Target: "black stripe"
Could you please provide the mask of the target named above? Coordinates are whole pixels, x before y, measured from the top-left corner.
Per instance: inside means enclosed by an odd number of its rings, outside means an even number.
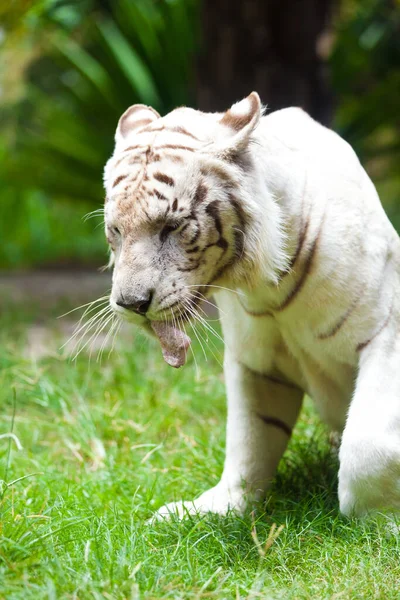
[[[224,252],[228,249],[229,245],[229,244],[226,239],[221,236],[215,245],[220,248],[223,249]]]
[[[267,425],[270,425],[278,428],[282,430],[286,435],[291,436],[292,432],[291,428],[283,421],[277,417],[265,416],[258,413],[257,412],[257,416]]]
[[[291,259],[287,269],[279,275],[281,281],[286,275],[290,273],[294,266],[301,253],[303,245],[307,236],[307,232],[309,227],[310,219],[310,210],[304,225],[303,218],[301,218],[301,223],[300,232],[295,252]],[[307,186],[308,181],[306,175],[305,179],[304,186],[301,203],[301,215],[304,211],[304,202]]]
[[[161,193],[157,190],[153,190],[153,195],[154,195],[160,200],[168,201],[168,198],[167,198]]]
[[[174,186],[174,180],[170,177],[167,175],[160,172],[156,172],[153,176],[155,179],[169,186]]]
[[[273,313],[268,311],[260,313],[254,312],[246,308],[243,304],[240,298],[238,298],[238,301],[243,310],[249,315],[253,317],[273,317]]]
[[[116,178],[112,185],[112,188],[116,187],[119,183],[128,177],[128,175],[126,174],[122,175],[121,175]]]
[[[392,314],[393,308],[393,300],[392,303],[388,316],[380,327],[375,333],[372,337],[365,341],[358,344],[356,348],[357,352],[359,352],[369,345],[378,335],[382,332],[389,322]]]
[[[206,213],[214,219],[215,225],[217,231],[221,236],[222,232],[222,224],[219,212],[219,204],[220,204],[218,200],[216,200],[207,205],[206,209]]]
[[[256,371],[252,369],[239,360],[238,362],[244,370],[249,372],[252,375],[269,381],[274,384],[279,385],[295,389],[302,391],[297,385],[289,381],[283,379],[274,375]]]
[[[242,258],[244,253],[244,232],[241,231],[243,230],[238,230],[234,228],[234,240],[235,252],[235,256],[238,260]]]
[[[184,128],[180,126],[174,126],[176,127],[168,128],[171,131],[179,133],[183,135],[185,135],[197,141],[200,141],[198,137],[188,131]]]
[[[276,311],[280,311],[286,308],[295,298],[303,287],[306,280],[311,271],[314,260],[315,255],[319,240],[321,229],[320,229],[317,235],[312,244],[306,259],[303,271],[300,277],[297,282],[281,305],[274,309]]]
[[[190,267],[185,268],[181,268],[177,267],[177,271],[182,272],[188,272],[192,271],[196,269],[200,266],[200,262],[197,262],[196,264]]]
[[[146,148],[147,147],[141,144],[139,145],[130,146],[124,149],[123,152],[126,152],[131,151],[136,149],[140,149],[145,150]]]
[[[191,245],[195,243],[198,239],[199,238],[201,233],[201,229],[197,222],[197,229],[193,236],[192,237],[189,241],[188,244]]]
[[[226,270],[234,264],[234,260],[229,260],[226,264],[220,267],[211,279],[207,285],[211,285],[212,284],[220,278]]]
[[[245,230],[246,227],[248,223],[248,218],[244,210],[241,205],[240,201],[232,194],[230,192],[229,196],[229,200],[231,204],[235,211],[238,220],[242,229]]]
[[[346,322],[356,308],[358,303],[362,296],[363,295],[359,295],[354,303],[353,302],[349,308],[341,317],[329,331],[322,333],[317,336],[318,339],[323,340],[327,339],[334,336],[342,327]]]
[[[192,147],[182,146],[184,145],[167,144],[163,144],[165,145],[157,146],[156,149],[159,150],[165,149],[180,150],[186,150],[192,152],[194,152],[196,149]]]
[[[198,186],[194,195],[193,202],[194,206],[200,204],[205,200],[207,196],[208,190],[207,186],[203,183],[200,183]]]
[[[164,154],[164,159],[168,159],[175,163],[182,163],[184,160],[181,156],[177,155]]]
[[[294,267],[297,260],[300,255],[306,238],[309,225],[311,219],[307,219],[305,226],[301,230],[296,249],[294,254],[291,259],[290,263],[287,270],[282,274],[281,278],[285,277]]]

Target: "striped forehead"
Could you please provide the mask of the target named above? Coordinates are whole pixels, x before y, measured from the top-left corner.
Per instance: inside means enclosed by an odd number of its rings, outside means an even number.
[[[198,137],[179,125],[163,125],[162,119],[155,122],[152,128],[145,128],[137,133],[132,141],[116,153],[110,162],[110,169],[107,184],[107,200],[117,200],[119,204],[130,204],[134,202],[138,209],[142,204],[153,205],[155,199],[159,204],[168,203],[172,207],[178,191],[182,192],[182,188],[190,177],[195,161],[196,150],[200,148],[202,143]]]
[[[152,221],[165,218],[169,215],[184,216],[185,212],[190,212],[190,199],[192,195],[190,183],[192,170],[188,164],[184,165],[183,178],[180,165],[166,157],[144,163],[131,165],[128,172],[121,174],[113,173],[112,191],[109,195],[109,200],[106,205],[115,205],[110,212],[117,219],[125,218],[129,220],[134,219],[135,225],[139,225],[139,222]]]
[[[176,189],[180,188],[184,182],[193,170],[193,161],[191,156],[186,158],[164,155],[160,155],[157,148],[146,149],[145,156],[135,149],[125,155],[123,160],[114,167],[108,185],[108,199],[112,200],[123,197],[127,198],[136,197],[140,199],[144,194],[153,195],[161,201],[169,200]]]
[[[150,130],[145,130],[136,134],[134,142],[122,149],[113,157],[111,167],[112,171],[107,191],[110,198],[116,192],[120,192],[122,187],[134,182],[140,184],[151,176],[152,172],[161,172],[167,177],[171,177],[168,173],[178,171],[179,166],[187,166],[193,159],[195,153],[200,147],[199,141],[193,138],[188,144],[187,138],[189,134],[182,128],[176,126],[172,132],[170,128],[161,127],[160,131]]]

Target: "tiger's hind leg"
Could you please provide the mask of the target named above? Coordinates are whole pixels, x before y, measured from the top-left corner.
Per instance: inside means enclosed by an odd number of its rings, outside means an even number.
[[[375,511],[400,512],[400,336],[397,328],[390,324],[373,340],[361,350],[358,376],[354,396],[350,406],[347,422],[344,430],[340,449],[339,492],[340,510],[346,515],[362,516]]]

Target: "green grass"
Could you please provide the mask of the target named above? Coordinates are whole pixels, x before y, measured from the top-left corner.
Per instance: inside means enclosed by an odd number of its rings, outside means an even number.
[[[400,571],[399,537],[387,535],[383,522],[360,523],[339,517],[336,493],[337,460],[328,443],[327,434],[307,403],[266,503],[241,518],[233,514],[223,518],[211,516],[151,524],[146,522],[155,510],[166,502],[182,498],[190,499],[217,482],[223,466],[225,407],[221,368],[213,357],[207,363],[197,347],[198,373],[193,362],[177,372],[163,364],[159,348],[154,343],[126,340],[118,351],[100,365],[83,354],[76,365],[61,357],[30,363],[21,358],[25,327],[31,316],[22,317],[15,311],[3,311],[0,320],[0,434],[12,431],[13,393],[16,397],[16,413],[13,428],[24,449],[18,451],[12,441],[9,461],[9,439],[0,439],[0,478],[10,482],[22,476],[29,476],[7,488],[3,483],[0,507],[0,599],[70,598],[75,599],[197,598],[242,599],[398,599]],[[270,547],[264,547],[269,535],[284,525]]]

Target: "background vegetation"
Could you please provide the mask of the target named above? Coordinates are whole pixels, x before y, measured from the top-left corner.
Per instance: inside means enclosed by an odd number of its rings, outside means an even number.
[[[33,0],[6,3],[0,8],[1,46],[0,178],[2,193],[0,220],[0,268],[67,262],[102,263],[105,252],[101,228],[95,229],[92,222],[83,222],[82,215],[102,205],[102,168],[113,147],[113,136],[117,120],[127,106],[136,102],[149,103],[162,113],[182,103],[197,105],[196,96],[201,100],[201,85],[207,77],[203,67],[197,70],[197,56],[202,48],[210,72],[214,49],[208,36],[207,12],[200,20],[201,0],[81,0]],[[398,101],[400,86],[400,4],[397,0],[344,0],[339,4],[331,0],[322,0],[318,6],[326,5],[325,21],[314,34],[318,45],[319,60],[329,74],[329,100],[326,93],[318,102],[334,106],[331,123],[355,148],[377,185],[393,222],[400,227],[400,154]],[[294,88],[275,98],[273,81],[266,89],[264,101],[273,109],[304,100],[295,88],[296,57],[292,57],[291,70]],[[279,5],[279,28],[286,39],[285,27],[294,26],[288,19],[294,6],[287,0]],[[306,1],[302,22],[297,23],[299,32],[306,31],[313,14]],[[214,95],[228,94],[232,101],[244,91],[239,87],[226,91],[221,83]],[[227,12],[225,0],[212,3],[214,10],[222,10],[233,20],[242,15]],[[316,116],[328,113],[310,102],[308,107]],[[273,52],[266,47],[264,61]],[[317,87],[307,82],[314,96]],[[265,15],[271,22],[274,13]]]

